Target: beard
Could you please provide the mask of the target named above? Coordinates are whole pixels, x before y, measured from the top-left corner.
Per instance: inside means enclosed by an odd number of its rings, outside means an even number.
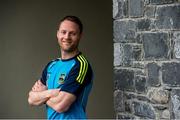
[[[78,45],[72,45],[70,46],[60,46],[62,52],[71,53],[77,51],[78,47]]]

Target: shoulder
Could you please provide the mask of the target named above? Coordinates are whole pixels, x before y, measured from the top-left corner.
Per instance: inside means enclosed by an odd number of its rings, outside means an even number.
[[[87,58],[81,53],[77,55],[76,58],[76,64],[79,65],[90,65],[90,64]]]
[[[47,63],[46,67],[44,68],[50,68],[54,65],[59,61],[58,57],[57,59],[54,59]]]
[[[76,71],[78,75],[77,76],[76,81],[80,83],[81,85],[83,83],[86,78],[86,80],[90,78],[91,78],[92,74],[93,74],[91,66],[89,62],[86,57],[82,54],[79,54],[76,58],[76,63],[74,67],[75,69],[76,67]]]
[[[75,57],[75,61],[76,61],[75,63],[75,67],[79,67],[80,71],[79,69],[80,72],[85,71],[92,68],[91,67],[91,66],[87,58],[81,53],[79,54]]]

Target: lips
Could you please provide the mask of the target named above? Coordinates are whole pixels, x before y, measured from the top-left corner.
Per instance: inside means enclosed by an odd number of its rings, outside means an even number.
[[[68,46],[70,46],[72,42],[70,41],[62,41],[62,44]]]
[[[62,41],[63,44],[71,44],[71,42],[66,41]]]

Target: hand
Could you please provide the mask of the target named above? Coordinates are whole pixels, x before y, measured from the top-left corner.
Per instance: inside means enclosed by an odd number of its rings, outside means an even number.
[[[41,91],[47,90],[47,86],[46,86],[43,84],[42,83],[39,79],[38,82],[37,80],[32,88],[32,91],[40,92]]]

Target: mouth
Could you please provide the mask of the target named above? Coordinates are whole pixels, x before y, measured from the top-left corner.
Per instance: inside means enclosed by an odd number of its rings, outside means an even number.
[[[72,41],[69,39],[61,39],[62,42],[67,42],[68,43]]]
[[[62,41],[62,44],[67,45],[71,45],[71,42],[69,41]]]

